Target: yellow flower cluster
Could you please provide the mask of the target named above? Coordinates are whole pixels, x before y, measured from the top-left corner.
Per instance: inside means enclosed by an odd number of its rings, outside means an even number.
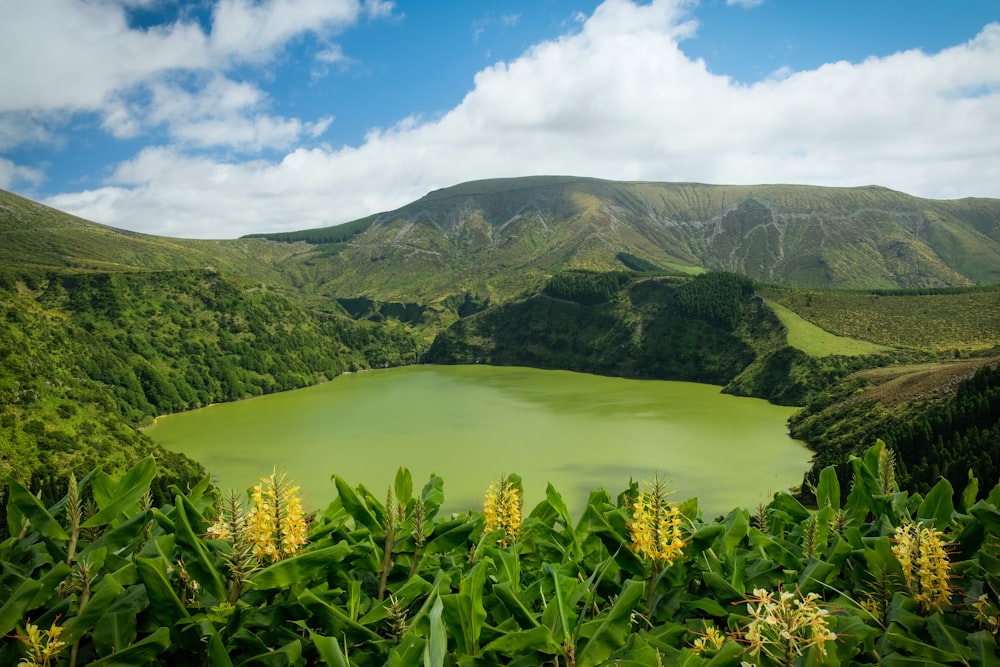
[[[485,532],[502,531],[504,535],[498,540],[501,546],[506,547],[516,541],[522,518],[522,500],[519,487],[504,475],[500,480],[491,482],[487,489],[485,496],[483,513],[486,523]]]
[[[679,559],[686,544],[682,530],[683,516],[676,505],[667,501],[665,489],[657,477],[652,483],[649,491],[640,491],[631,506],[632,518],[628,524],[629,536],[632,541],[632,549],[639,556],[649,558],[658,564],[669,563]]]
[[[810,593],[803,597],[789,591],[779,591],[777,595],[764,589],[755,589],[753,596],[748,602],[749,622],[741,636],[748,645],[753,656],[758,656],[763,652],[779,663],[786,664],[793,658],[801,656],[811,647],[816,648],[822,656],[826,656],[826,642],[837,638],[827,625],[827,610],[818,606],[819,594]]]
[[[913,598],[924,612],[939,611],[950,602],[950,591],[948,583],[950,575],[950,563],[942,533],[936,529],[909,523],[896,527],[892,550],[902,567],[905,580],[912,593]]]
[[[18,663],[18,667],[47,667],[55,663],[58,655],[66,646],[66,642],[58,638],[65,628],[53,622],[49,630],[42,630],[34,624],[27,623],[25,627],[26,636],[18,636],[27,649],[28,655]]]
[[[712,651],[720,649],[725,642],[726,636],[713,625],[711,625],[706,628],[705,634],[694,640],[692,650],[696,653],[700,654],[706,651]]]
[[[252,488],[249,506],[242,515],[221,518],[208,529],[207,534],[215,539],[232,540],[238,539],[249,545],[258,562],[269,560],[275,561],[294,555],[307,540],[307,527],[301,501],[298,495],[299,487],[288,485],[284,475],[278,476],[274,472]]]

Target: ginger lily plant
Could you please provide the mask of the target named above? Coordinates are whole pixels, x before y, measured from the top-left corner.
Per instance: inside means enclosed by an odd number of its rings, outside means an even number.
[[[65,500],[47,508],[17,480],[8,479],[5,497],[7,538],[0,545],[0,665],[334,665],[338,666],[549,665],[589,667],[600,665],[995,665],[1000,620],[1000,485],[979,500],[973,486],[957,496],[944,480],[922,498],[886,483],[890,459],[879,444],[852,462],[853,484],[843,498],[835,471],[825,470],[814,490],[819,506],[810,510],[783,492],[753,515],[741,508],[707,521],[692,500],[669,504],[656,481],[646,490],[635,484],[616,498],[598,489],[575,518],[554,488],[525,515],[520,506],[520,479],[512,475],[489,491],[484,511],[442,516],[443,481],[435,476],[415,490],[408,471],[400,470],[385,504],[366,489],[334,476],[338,496],[327,508],[303,513],[290,483],[275,475],[244,496],[223,497],[205,481],[193,489],[174,489],[174,503],[152,508],[142,500],[157,471],[151,458],[117,480],[97,471],[75,482]]]

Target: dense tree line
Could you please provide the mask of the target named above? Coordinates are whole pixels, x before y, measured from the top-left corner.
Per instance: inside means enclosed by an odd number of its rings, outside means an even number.
[[[255,284],[240,284],[208,270],[184,272],[77,274],[53,272],[0,279],[0,450],[4,469],[47,497],[59,491],[69,469],[81,473],[99,465],[110,471],[123,469],[152,451],[164,462],[165,485],[197,478],[204,472],[194,462],[161,450],[135,428],[149,423],[155,416],[221,402],[310,385],[349,370],[414,363],[421,347],[408,329],[306,310],[275,290]]]
[[[754,293],[753,281],[745,275],[725,272],[708,272],[697,276],[679,287],[676,296],[678,305],[684,313],[690,316],[709,321],[730,330],[736,327],[741,319],[743,303]]]
[[[629,281],[629,274],[624,272],[606,272],[568,271],[552,277],[543,289],[543,293],[556,298],[563,299],[586,305],[592,305],[606,303]]]
[[[956,489],[964,488],[969,473],[984,481],[983,493],[1000,479],[1000,364],[984,366],[971,378],[961,383],[954,395],[937,401],[909,402],[890,408],[873,399],[851,401],[850,397],[863,389],[863,381],[857,380],[842,383],[791,419],[792,436],[806,440],[818,451],[810,477],[814,482],[823,466],[836,465],[841,478],[846,481],[850,476],[847,460],[880,438],[895,452],[901,486],[925,493],[943,477]]]
[[[373,216],[347,223],[323,228],[299,231],[255,234],[248,235],[242,238],[262,238],[274,241],[293,243],[300,241],[316,245],[345,243],[370,228],[373,223]]]

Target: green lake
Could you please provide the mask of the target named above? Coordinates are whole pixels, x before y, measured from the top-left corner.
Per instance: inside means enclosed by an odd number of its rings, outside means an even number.
[[[656,472],[676,490],[673,501],[696,496],[706,518],[740,506],[751,508],[801,481],[812,453],[788,435],[785,422],[794,409],[722,394],[717,386],[679,382],[622,379],[560,371],[484,366],[411,366],[339,376],[326,384],[162,417],[146,432],[162,446],[189,455],[210,470],[219,487],[245,489],[276,468],[300,484],[307,507],[323,509],[337,494],[330,475],[337,473],[353,486],[363,484],[382,500],[400,465],[410,469],[418,490],[432,473],[443,476],[446,512],[479,507],[487,483],[505,473],[517,473],[523,478],[527,510],[544,497],[547,481],[560,491],[574,513],[580,512],[590,491],[605,487],[614,499],[632,480],[649,480]]]

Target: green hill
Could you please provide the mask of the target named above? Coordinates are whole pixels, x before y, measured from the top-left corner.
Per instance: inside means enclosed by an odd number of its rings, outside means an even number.
[[[584,178],[542,176],[470,182],[434,192],[404,207],[343,226],[265,237],[315,244],[315,254],[306,261],[314,268],[323,290],[392,301],[432,301],[449,294],[468,292],[498,302],[540,287],[549,276],[570,269],[607,270],[635,268],[635,263],[671,270],[717,270],[739,272],[758,280],[799,287],[872,289],[1000,283],[1000,201],[989,199],[942,201],[922,199],[879,187],[835,188],[790,185],[720,186],[691,183],[616,182]]]

